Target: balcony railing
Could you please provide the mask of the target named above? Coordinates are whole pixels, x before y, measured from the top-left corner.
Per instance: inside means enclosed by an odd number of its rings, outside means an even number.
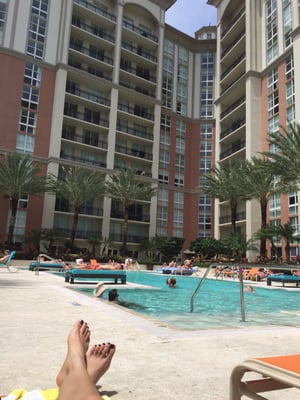
[[[242,8],[237,14],[230,19],[230,23],[224,27],[223,31],[222,32],[221,37],[223,38],[225,35],[233,26],[238,20],[245,12],[245,8]]]
[[[150,237],[146,236],[138,235],[134,235],[130,234],[129,236],[128,234],[127,241],[129,243],[140,243],[144,240],[148,239]],[[122,242],[122,235],[118,233],[110,233],[109,238],[113,241],[118,242]]]
[[[222,131],[220,135],[220,139],[223,139],[229,135],[233,132],[240,128],[241,126],[245,125],[246,121],[245,117],[244,119],[239,119],[233,122],[231,126],[225,130]]]
[[[134,46],[131,44],[124,41],[122,43],[122,48],[123,48],[132,52],[138,55],[156,63],[157,63],[157,57],[153,55],[147,50],[143,48],[140,46]]]
[[[76,15],[73,15],[72,21],[72,25],[81,29],[96,36],[104,39],[112,43],[116,42],[115,41],[115,38],[111,35],[108,34],[104,31],[96,26],[92,26],[87,24],[82,20],[81,19],[76,17]]]
[[[94,147],[101,148],[106,150],[108,147],[108,143],[105,141],[100,140],[97,136],[88,137],[84,135],[74,134],[76,133],[65,131],[67,130],[63,130],[62,134],[62,138],[68,140],[83,144],[89,145]]]
[[[223,159],[231,155],[244,148],[245,148],[245,142],[244,140],[240,140],[235,142],[230,146],[230,147],[220,154],[220,159]]]
[[[117,144],[116,143],[115,150],[115,151],[120,153],[136,157],[148,160],[150,160],[150,162],[153,158],[153,154],[142,150],[131,148],[133,147],[128,147]]]
[[[152,133],[145,132],[145,131],[123,126],[119,124],[117,124],[117,130],[123,132],[128,133],[135,136],[149,140],[153,141],[153,139],[154,137]]]
[[[76,111],[65,109],[64,114],[66,116],[70,117],[83,121],[91,123],[105,127],[108,127],[109,125],[109,120],[107,119],[100,118],[100,116],[96,115],[88,115],[84,113]]]
[[[64,154],[64,152],[62,149],[61,153],[60,158],[67,160],[78,162],[99,167],[106,168],[106,162],[93,159],[89,159],[87,158]]]
[[[76,87],[77,88],[73,88],[72,85],[67,85],[66,89],[67,93],[68,93],[84,98],[102,105],[108,106],[109,108],[110,104],[110,99],[102,96],[101,95],[97,95],[94,93],[88,91],[84,91]]]
[[[105,56],[103,51],[100,49],[93,50],[89,48],[76,44],[71,41],[69,46],[70,48],[79,52],[83,54],[87,55],[92,58],[97,60],[102,61],[108,64],[113,65],[113,58]]]
[[[78,239],[88,239],[89,237],[98,236],[99,236],[100,230],[91,231],[83,230],[76,230],[76,236],[74,236]],[[59,232],[62,237],[64,237],[69,238],[71,233],[71,229],[65,228],[59,228],[54,226],[54,229]]]
[[[75,60],[70,57],[68,60],[68,65],[77,69],[81,71],[83,71],[96,76],[100,78],[102,78],[109,81],[112,81],[112,77],[111,74],[108,74],[99,69],[89,66],[83,66],[81,62]]]
[[[120,79],[119,84],[125,87],[133,90],[137,92],[153,98],[155,97],[155,91],[150,91],[148,88],[142,87],[128,81],[123,80],[125,79]]]
[[[147,73],[139,71],[138,68],[134,68],[126,66],[121,64],[120,67],[120,69],[127,72],[135,75],[136,76],[151,82],[156,83],[156,77]]]
[[[245,103],[246,99],[245,96],[243,96],[233,103],[228,107],[221,113],[221,119],[223,119],[223,118],[234,110],[242,104]]]
[[[99,216],[103,216],[103,209],[101,208],[95,208],[86,206],[82,206],[81,208],[80,206],[79,214],[86,215]],[[70,205],[66,204],[57,204],[55,207],[55,211],[63,212],[68,213],[74,214],[74,207]]]
[[[93,4],[85,0],[74,0],[74,4],[75,3],[84,7],[90,10],[99,15],[103,16],[108,19],[109,19],[114,22],[116,22],[116,16],[108,12],[100,7],[96,6]]]
[[[129,21],[125,19],[123,21],[123,27],[128,29],[136,33],[153,41],[157,43],[158,43],[158,37],[143,29],[134,25],[134,24]]]
[[[224,58],[225,55],[236,45],[239,40],[245,36],[245,32],[241,32],[222,52],[221,55],[221,59]]]
[[[146,222],[150,222],[150,215],[135,215],[129,214],[129,220],[135,221]],[[111,213],[111,218],[122,219],[123,221],[124,217],[124,214],[121,212],[112,210]]]
[[[221,216],[219,219],[219,224],[225,224],[230,223],[232,222],[232,218],[231,215],[224,215],[226,216]],[[244,211],[245,212],[240,212],[236,214],[236,221],[241,221],[246,219],[246,212]]]
[[[245,52],[244,52],[221,74],[221,80],[223,80],[225,76],[229,74],[244,58],[245,60]]]
[[[127,113],[131,114],[144,118],[151,120],[154,120],[154,115],[150,113],[146,110],[142,108],[135,107],[131,107],[124,104],[120,104],[119,102],[118,106],[118,110],[127,112]]]

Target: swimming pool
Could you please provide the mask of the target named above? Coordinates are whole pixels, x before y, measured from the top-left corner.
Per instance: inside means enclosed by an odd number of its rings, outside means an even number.
[[[119,300],[130,303],[129,308],[141,314],[155,319],[162,323],[181,329],[198,329],[244,327],[248,325],[272,325],[295,326],[300,325],[300,290],[273,289],[265,287],[255,287],[255,293],[245,292],[245,304],[246,322],[241,322],[240,295],[239,285],[237,281],[230,281],[210,279],[206,279],[194,301],[194,312],[190,313],[190,305],[191,297],[201,278],[194,277],[176,276],[177,284],[175,288],[169,288],[166,284],[167,275],[138,271],[127,271],[127,281],[138,284],[151,286],[151,289],[136,288],[132,289],[117,287],[119,294]],[[87,294],[93,296],[94,287],[77,289]],[[104,292],[103,298],[107,300],[108,290]]]

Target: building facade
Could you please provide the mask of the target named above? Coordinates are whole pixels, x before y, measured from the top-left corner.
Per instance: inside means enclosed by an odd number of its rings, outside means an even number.
[[[77,166],[98,171],[105,176],[131,166],[142,179],[158,188],[157,195],[148,202],[140,202],[131,207],[129,219],[128,246],[132,251],[138,251],[139,242],[156,234],[185,238],[185,247],[195,238],[215,235],[212,223],[213,210],[210,198],[199,192],[201,176],[208,171],[214,161],[214,97],[214,77],[216,42],[215,27],[203,27],[192,38],[165,24],[165,13],[176,0],[21,0],[0,0],[0,78],[2,91],[0,95],[0,151],[2,155],[15,151],[31,155],[35,159],[42,162],[44,171],[59,176],[64,166],[70,167]],[[20,199],[14,238],[15,242],[22,242],[27,232],[46,228],[59,230],[65,238],[69,237],[73,210],[68,201],[49,194],[43,196]],[[107,197],[87,202],[81,207],[76,239],[76,246],[87,247],[87,238],[100,234],[111,241],[116,252],[121,242],[121,228],[123,220],[121,205]],[[0,240],[5,240],[9,211],[8,200],[1,196]]]
[[[208,4],[214,5],[217,9],[218,19],[217,25],[216,96],[216,161],[225,162],[233,158],[249,159],[263,151],[274,151],[268,147],[268,134],[279,132],[281,126],[285,127],[300,120],[299,98],[300,94],[299,85],[300,75],[296,73],[299,69],[300,34],[300,2],[296,0],[209,0]],[[299,233],[298,193],[294,192],[287,195],[275,195],[270,198],[268,218],[272,224],[283,224],[290,221]],[[238,228],[249,240],[260,227],[260,209],[257,201],[238,204]],[[216,201],[215,224],[217,238],[225,237],[230,232],[230,211],[228,203]],[[290,256],[298,255],[298,245],[293,244]]]

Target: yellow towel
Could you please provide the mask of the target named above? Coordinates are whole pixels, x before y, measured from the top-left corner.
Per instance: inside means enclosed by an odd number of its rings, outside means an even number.
[[[12,391],[9,395],[1,399],[6,400],[56,400],[58,396],[58,388],[49,389],[43,390],[28,391],[24,389],[20,388],[21,389],[16,389]],[[102,396],[102,400],[109,400],[111,399],[107,396],[106,395]]]

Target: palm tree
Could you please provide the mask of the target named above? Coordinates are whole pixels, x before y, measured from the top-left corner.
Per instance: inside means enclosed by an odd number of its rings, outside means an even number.
[[[261,241],[267,242],[265,241],[269,240],[271,244],[271,257],[275,256],[277,259],[278,255],[278,250],[275,244],[275,240],[276,234],[277,236],[276,230],[274,225],[267,224],[264,228],[259,229],[255,234],[255,238]],[[265,257],[261,257],[262,262],[264,259],[265,261]]]
[[[100,234],[98,235],[93,235],[88,238],[87,241],[92,247],[91,255],[92,254],[95,258],[96,256],[96,247],[100,245],[102,242],[102,235]]]
[[[279,184],[275,185],[275,177],[274,170],[270,166],[271,162],[265,159],[253,157],[251,161],[252,162],[248,162],[248,170],[246,174],[243,178],[245,180],[247,189],[249,193],[249,197],[252,199],[256,199],[260,202],[261,218],[261,225],[260,230],[266,228],[267,224],[267,210],[270,197],[272,194],[280,192],[283,190]],[[266,238],[261,234],[260,245],[260,257],[264,259],[266,255]]]
[[[299,184],[300,180],[300,124],[293,125],[289,125],[287,129],[282,127],[280,133],[271,133],[268,140],[270,144],[274,145],[277,151],[272,153],[271,151],[262,153],[269,158],[274,173],[283,178],[283,183],[290,187],[292,191],[296,189],[296,184]],[[291,181],[292,183],[292,189],[291,186]]]
[[[204,183],[200,189],[207,194],[222,201],[229,201],[231,212],[231,221],[233,233],[236,233],[237,208],[239,201],[248,199],[248,195],[244,184],[244,177],[247,171],[247,165],[245,160],[237,159],[233,159],[226,163],[221,163],[219,162],[217,166],[213,167],[211,173],[204,175]]]
[[[37,195],[47,191],[48,176],[41,175],[41,164],[36,162],[28,155],[25,156],[19,153],[11,153],[6,155],[4,159],[0,163],[0,191],[9,199],[11,212],[7,237],[7,244],[9,248],[12,244],[19,199],[25,196]]]
[[[157,189],[151,186],[151,184],[143,182],[142,179],[137,176],[135,170],[131,168],[121,171],[117,174],[111,175],[109,180],[106,183],[106,195],[122,204],[124,218],[122,228],[122,244],[120,250],[121,255],[125,255],[127,251],[128,225],[129,215],[129,207],[138,201],[148,201],[157,193]]]
[[[285,248],[284,246],[286,260],[287,259],[289,259],[290,255],[290,245],[296,241],[299,242],[300,238],[298,234],[297,236],[297,231],[293,225],[289,222],[286,222],[288,223],[278,225],[275,227],[275,231],[277,235],[284,239],[285,243]]]
[[[54,188],[55,191],[58,196],[68,201],[69,203],[74,209],[72,225],[70,235],[70,246],[73,250],[79,216],[80,207],[88,201],[104,195],[104,180],[102,175],[95,171],[91,172],[85,169],[79,167],[71,168],[64,168],[63,166],[62,175],[58,179]]]

